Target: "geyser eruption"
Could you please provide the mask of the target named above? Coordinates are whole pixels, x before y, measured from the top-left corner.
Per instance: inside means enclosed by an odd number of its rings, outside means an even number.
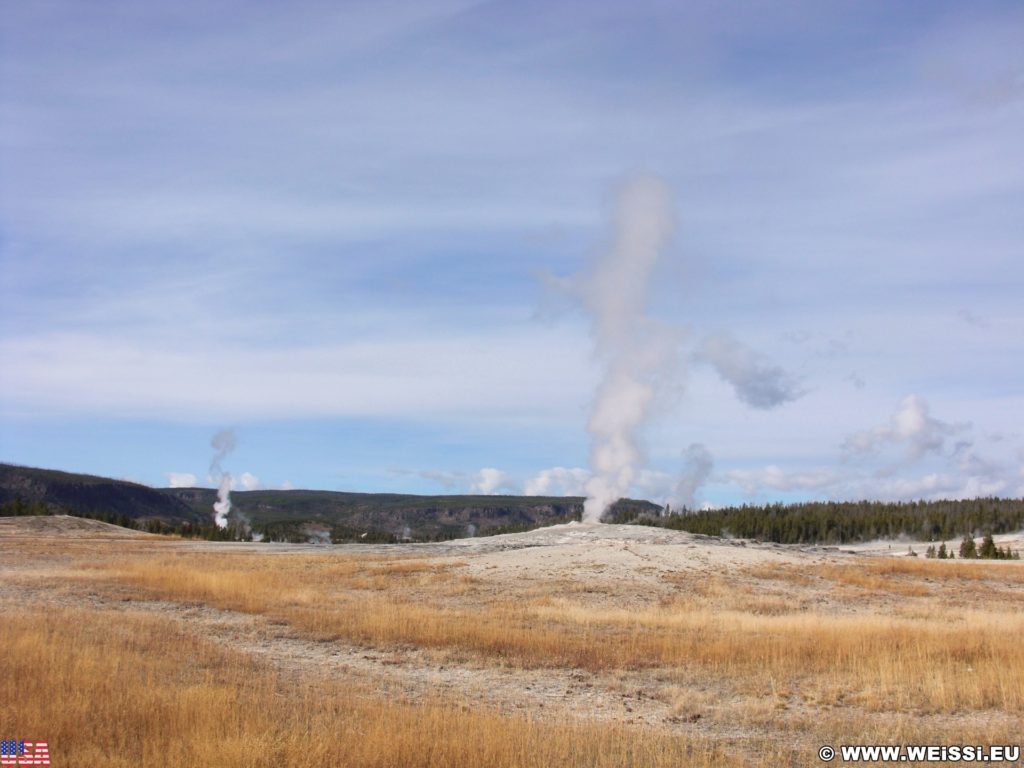
[[[598,254],[589,272],[582,275],[574,285],[592,318],[595,351],[604,368],[587,427],[592,439],[590,462],[592,476],[587,483],[583,522],[598,522],[612,504],[627,494],[643,457],[635,434],[646,415],[655,393],[654,377],[672,353],[672,345],[646,316],[649,281],[660,254],[674,231],[673,199],[667,185],[651,176],[636,176],[623,183],[616,203],[609,246]]]
[[[231,509],[230,492],[232,484],[232,478],[230,473],[224,472],[221,477],[220,484],[218,488],[218,501],[213,506],[215,513],[214,521],[218,528],[223,529],[227,527],[227,516]]]
[[[218,528],[223,529],[227,528],[227,516],[231,509],[230,492],[232,485],[232,476],[222,468],[221,461],[235,448],[236,440],[234,430],[226,429],[217,432],[211,440],[211,447],[216,451],[210,465],[210,476],[215,477],[220,476],[218,490],[218,500],[212,505],[215,513],[214,522]]]

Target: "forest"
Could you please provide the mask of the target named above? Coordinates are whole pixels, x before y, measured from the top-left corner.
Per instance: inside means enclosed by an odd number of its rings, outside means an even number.
[[[649,516],[615,520],[656,526],[708,535],[754,539],[787,544],[840,544],[902,537],[925,542],[957,540],[966,535],[972,537],[1013,532],[1024,528],[1024,499],[979,498],[967,500],[889,502],[875,501],[836,501],[734,506],[711,510],[670,512],[660,517]]]

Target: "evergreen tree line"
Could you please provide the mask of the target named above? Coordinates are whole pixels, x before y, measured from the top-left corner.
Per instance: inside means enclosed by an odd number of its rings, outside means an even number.
[[[959,552],[961,558],[1009,559],[1011,550],[997,548],[991,536],[1024,529],[1024,499],[984,499],[899,502],[856,501],[734,506],[712,510],[671,512],[655,518],[644,507],[614,509],[609,522],[643,524],[715,536],[732,536],[790,544],[839,544],[902,536],[923,541],[945,541],[964,537]],[[66,514],[147,532],[218,541],[252,540],[250,529],[232,522],[225,530],[209,522],[170,523],[157,519],[135,520],[122,513],[77,511],[36,501],[15,499],[0,503],[0,516]],[[301,530],[302,521],[280,521],[252,526],[266,541],[308,541],[308,534]],[[337,524],[330,530],[331,541],[395,542],[398,538],[393,532],[357,529]],[[438,541],[465,536],[463,529],[455,527],[427,534],[418,530],[416,541]],[[478,530],[478,537],[531,529],[533,525],[511,525]],[[925,557],[950,558],[955,554],[943,545],[930,548]],[[973,538],[986,535],[981,545],[976,547]]]
[[[213,523],[199,523],[185,522],[172,524],[158,519],[138,520],[131,518],[125,514],[106,511],[84,511],[47,504],[39,501],[28,501],[21,499],[13,499],[0,504],[0,516],[42,516],[60,514],[86,519],[91,519],[130,529],[160,534],[219,541],[237,540],[245,536],[239,531],[219,528]]]
[[[103,511],[87,512],[37,501],[14,499],[0,504],[0,516],[40,516],[60,514],[87,519],[92,519],[135,530],[158,534],[216,541],[252,541],[255,535],[261,541],[288,543],[307,543],[311,536],[304,528],[306,520],[273,521],[249,526],[231,520],[223,530],[212,523],[183,522],[171,523],[159,519],[137,520],[126,515]],[[330,529],[330,543],[396,543],[403,540],[398,534],[384,530],[335,524]],[[466,526],[445,526],[436,532],[415,531],[411,540],[419,542],[438,542],[456,539],[466,536]],[[482,528],[476,532],[478,537],[531,530],[539,526],[528,524]]]
[[[984,538],[980,547],[977,546],[973,537],[965,535],[959,547],[960,559],[1020,559],[1019,553],[1012,551],[1009,546],[1000,549],[995,543],[990,532]],[[938,548],[931,544],[926,551],[925,557],[931,559],[954,559],[954,553],[948,549],[943,541]]]
[[[939,541],[990,534],[1008,533],[1024,528],[1024,499],[981,498],[983,499],[898,502],[861,501],[849,502],[812,502],[788,504],[744,505],[711,510],[672,512],[660,517],[640,516],[616,522],[631,522],[715,536],[732,536],[790,544],[801,543],[839,544],[902,536],[923,541]]]

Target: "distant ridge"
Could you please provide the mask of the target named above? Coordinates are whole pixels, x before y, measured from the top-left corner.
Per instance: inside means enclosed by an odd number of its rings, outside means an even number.
[[[232,491],[232,520],[244,519],[254,531],[276,540],[305,541],[320,534],[334,541],[373,541],[442,539],[525,530],[580,518],[583,502],[582,497],[545,497],[450,495],[428,496],[404,494],[298,490]],[[216,490],[205,488],[154,488],[122,480],[0,463],[0,510],[8,504],[41,504],[51,513],[124,516],[136,522],[159,520],[170,525],[210,523]],[[661,508],[651,502],[622,500],[615,511],[636,515],[656,512]]]
[[[194,509],[180,500],[160,490],[136,483],[97,476],[6,464],[0,464],[0,508],[15,503],[42,505],[52,514],[70,513],[85,516],[108,515],[112,517],[126,517],[132,520],[145,520],[158,519],[169,523],[184,522],[198,522],[200,517]]]

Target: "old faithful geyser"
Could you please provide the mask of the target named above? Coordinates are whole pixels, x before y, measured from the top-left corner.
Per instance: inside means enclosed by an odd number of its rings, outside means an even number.
[[[671,347],[646,315],[648,290],[653,268],[674,230],[673,200],[667,185],[651,176],[635,176],[626,181],[619,191],[614,212],[610,242],[575,286],[591,318],[596,354],[604,369],[594,400],[587,427],[591,440],[590,464],[591,477],[586,486],[583,522],[598,522],[613,503],[627,494],[643,458],[635,433],[647,414],[655,393],[653,378],[671,353]]]

